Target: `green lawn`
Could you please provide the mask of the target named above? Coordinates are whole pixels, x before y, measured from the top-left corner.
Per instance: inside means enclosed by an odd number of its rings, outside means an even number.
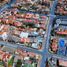
[[[5,67],[2,65],[0,65],[0,67]]]
[[[2,61],[0,61],[0,67],[4,67]]]
[[[30,64],[25,64],[24,67],[34,67]]]
[[[25,64],[24,67],[36,67],[36,63],[32,63],[34,64]]]

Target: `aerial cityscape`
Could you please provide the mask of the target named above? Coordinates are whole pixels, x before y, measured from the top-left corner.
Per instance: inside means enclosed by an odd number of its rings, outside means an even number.
[[[0,67],[67,67],[67,0],[0,0]]]

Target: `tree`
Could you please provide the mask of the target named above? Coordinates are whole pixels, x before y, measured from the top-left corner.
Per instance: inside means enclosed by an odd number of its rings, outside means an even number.
[[[16,65],[16,67],[21,67],[22,63],[22,62],[19,58]]]
[[[14,61],[14,57],[12,57],[8,62],[8,67],[12,67]]]

